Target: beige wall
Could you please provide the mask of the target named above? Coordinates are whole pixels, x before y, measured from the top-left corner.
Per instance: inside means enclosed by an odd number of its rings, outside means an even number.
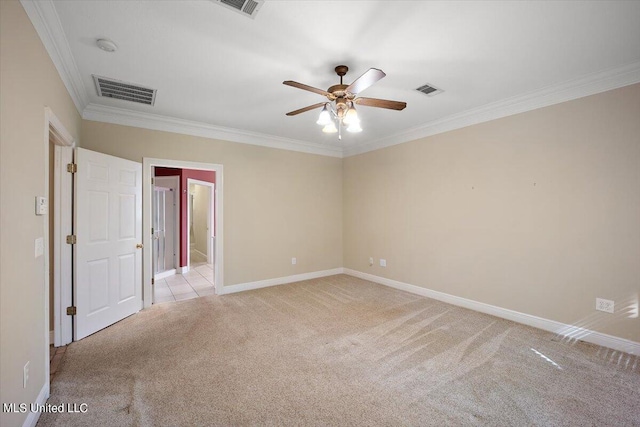
[[[344,159],[344,235],[345,267],[560,322],[580,325],[597,331],[640,342],[640,319],[619,313],[613,315],[594,311],[596,296],[616,300],[617,310],[638,302],[640,290],[640,84],[608,92]],[[379,267],[378,258],[387,258],[387,268]],[[369,256],[377,258],[373,268],[368,265]]]
[[[46,356],[48,343],[44,338],[47,329],[45,311],[45,257],[34,258],[34,239],[44,236],[46,216],[35,216],[35,196],[49,194],[45,183],[45,167],[47,161],[44,138],[45,106],[49,106],[74,137],[80,136],[81,120],[58,74],[22,6],[15,0],[4,1],[0,2],[0,280],[0,379],[0,402],[26,403],[34,402],[45,382],[45,366],[49,363]],[[27,414],[0,413],[0,426],[22,425]],[[30,361],[30,378],[26,390],[22,384],[23,365]]]
[[[224,286],[342,267],[342,159],[169,133],[89,121],[83,121],[81,147],[140,162],[145,157],[223,164],[224,170]],[[291,257],[297,257],[297,265],[291,265]]]

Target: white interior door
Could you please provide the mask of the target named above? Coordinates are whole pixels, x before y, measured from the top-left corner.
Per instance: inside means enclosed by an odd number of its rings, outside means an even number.
[[[75,218],[76,226],[74,302],[76,307],[76,315],[74,319],[75,339],[79,340],[128,316],[141,310],[142,272],[142,253],[141,249],[142,235],[142,167],[139,163],[78,148],[76,154],[77,172],[75,176]]]

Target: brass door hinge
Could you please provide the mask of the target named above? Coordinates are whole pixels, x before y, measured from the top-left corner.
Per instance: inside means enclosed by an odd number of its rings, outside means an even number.
[[[69,163],[68,165],[67,163],[67,172],[72,173],[76,173],[77,171],[77,164],[73,163]]]
[[[67,315],[71,315],[72,316],[77,314],[76,306],[69,306],[71,307],[67,307],[66,311]]]
[[[67,235],[66,238],[66,243],[68,244],[72,244],[72,245],[77,243],[77,239],[76,235]]]
[[[153,277],[151,280],[151,284],[154,285],[155,284],[155,280]]]

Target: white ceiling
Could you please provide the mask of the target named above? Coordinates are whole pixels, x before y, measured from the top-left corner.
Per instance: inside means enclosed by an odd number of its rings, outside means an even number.
[[[368,150],[640,81],[640,1],[562,2],[292,1],[267,0],[253,20],[208,1],[22,1],[84,118],[168,130],[339,156]],[[335,135],[323,134],[315,123],[319,110],[288,118],[284,113],[325,100],[322,96],[283,85],[283,80],[293,80],[323,89],[340,82],[332,69],[341,63],[350,66],[344,83],[349,83],[371,67],[382,69],[388,76],[363,92],[362,96],[405,101],[408,107],[402,112],[366,107],[358,108],[364,132],[344,135],[340,142]],[[109,77],[150,87],[158,90],[155,107],[98,97],[91,74]],[[111,38],[120,47],[116,53],[106,53],[96,46],[96,38]],[[427,82],[445,91],[431,98],[414,90]]]

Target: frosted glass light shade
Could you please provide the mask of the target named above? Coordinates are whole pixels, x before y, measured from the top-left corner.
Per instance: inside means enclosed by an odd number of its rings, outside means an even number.
[[[351,107],[347,112],[343,121],[346,125],[351,125],[360,121],[356,111],[355,107]]]
[[[334,123],[331,121],[329,124],[325,125],[323,129],[321,130],[325,133],[336,133],[337,131],[337,129]]]
[[[353,133],[357,133],[362,131],[359,121],[358,122],[354,122],[349,125],[347,129],[347,131]]]
[[[316,123],[319,125],[326,126],[330,124],[332,122],[330,114],[326,105],[325,105],[322,110]]]

